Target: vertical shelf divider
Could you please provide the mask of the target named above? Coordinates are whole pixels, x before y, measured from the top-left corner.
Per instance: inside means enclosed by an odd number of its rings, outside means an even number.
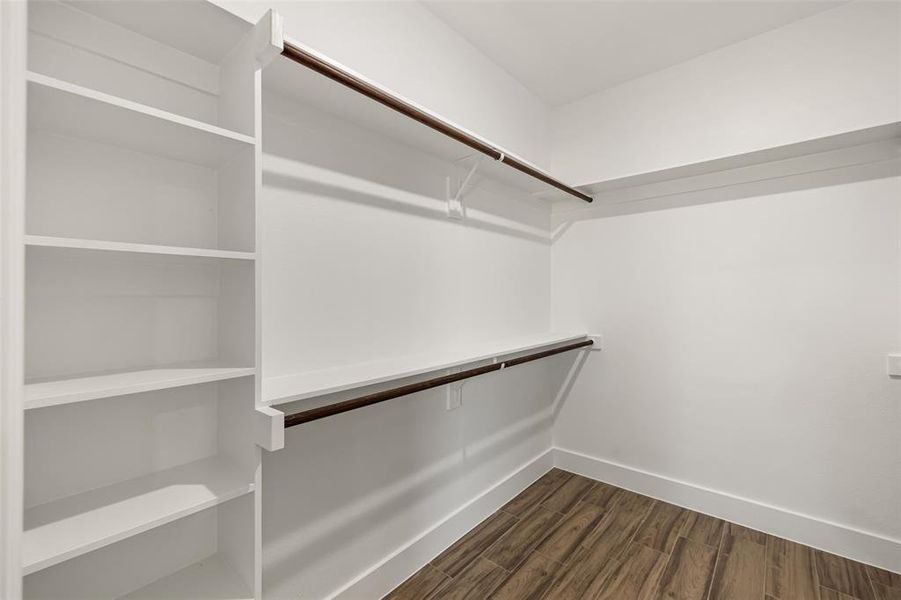
[[[250,196],[250,212],[243,214],[220,215],[220,235],[231,233],[240,236],[242,223],[253,225],[243,233],[252,237],[252,246],[259,257],[261,247],[259,209],[262,187],[262,69],[282,52],[284,35],[281,16],[270,9],[235,47],[223,62],[220,73],[220,102],[219,109],[220,125],[236,131],[249,132],[255,141],[249,169],[239,167],[220,171],[220,193],[244,193]],[[261,342],[261,260],[254,264],[252,304],[254,316],[253,327],[247,346],[255,369],[253,403],[255,427],[258,431],[261,423],[257,411],[262,404]],[[261,448],[255,447],[253,527],[253,572],[251,576],[254,597],[258,600],[262,598],[262,464]],[[240,202],[227,202],[231,206],[245,206]],[[261,441],[258,433],[253,439]]]
[[[22,593],[21,545],[23,516],[23,503],[21,491],[23,487],[24,357],[24,241],[26,98],[27,18],[26,4],[22,2],[0,2],[0,133],[0,266],[0,598],[19,598]]]

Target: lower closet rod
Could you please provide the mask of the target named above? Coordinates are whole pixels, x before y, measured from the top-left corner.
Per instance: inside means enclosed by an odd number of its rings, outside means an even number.
[[[291,427],[386,401],[392,399],[456,382],[462,380],[500,370],[558,354],[592,345],[593,341],[589,339],[544,351],[443,376],[359,397],[341,402],[284,416],[284,428]]]

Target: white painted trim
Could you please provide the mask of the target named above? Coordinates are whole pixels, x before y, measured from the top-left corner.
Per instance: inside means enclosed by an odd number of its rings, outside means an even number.
[[[717,517],[855,560],[901,573],[901,540],[892,539],[841,524],[678,480],[561,448],[553,448],[554,462],[556,467],[703,513]]]
[[[901,541],[708,488],[593,457],[570,450],[554,447],[537,456],[494,485],[370,568],[328,597],[334,599],[381,598],[554,466],[587,477],[762,531],[855,560],[901,573]]]
[[[24,226],[26,115],[26,67],[27,11],[25,2],[0,2],[0,597],[12,600],[22,597],[21,552],[23,497],[23,411],[22,402],[24,386],[24,247],[22,241]]]
[[[355,599],[364,598],[381,598],[511,499],[552,468],[553,464],[553,449],[549,449],[523,465],[506,477],[474,498],[396,551],[386,557],[333,594],[329,598]]]

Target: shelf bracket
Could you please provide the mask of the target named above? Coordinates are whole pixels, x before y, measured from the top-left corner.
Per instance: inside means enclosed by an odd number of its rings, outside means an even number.
[[[463,197],[470,185],[471,181],[482,161],[483,157],[479,155],[474,157],[472,165],[465,176],[455,188],[452,176],[446,178],[446,191],[447,211],[448,217],[459,220],[464,218],[465,213],[462,201]]]
[[[446,410],[449,411],[462,407],[463,387],[465,381],[456,381],[447,385],[446,394]],[[447,369],[447,375],[451,375],[459,372],[463,369],[459,368]]]

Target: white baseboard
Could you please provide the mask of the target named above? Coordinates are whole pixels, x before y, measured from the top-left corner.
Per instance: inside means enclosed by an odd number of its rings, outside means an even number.
[[[381,598],[478,524],[497,510],[553,467],[554,449],[549,449],[523,465],[512,473],[455,511],[410,542],[362,574],[330,597],[339,599],[352,600]]]
[[[861,562],[901,573],[901,541],[766,504],[611,462],[561,448],[554,448],[554,465],[562,469],[684,507]]]
[[[862,562],[901,573],[901,541],[791,511],[586,455],[562,448],[552,448],[534,458],[460,508],[353,580],[329,598],[347,600],[381,598],[554,466],[645,495]]]

